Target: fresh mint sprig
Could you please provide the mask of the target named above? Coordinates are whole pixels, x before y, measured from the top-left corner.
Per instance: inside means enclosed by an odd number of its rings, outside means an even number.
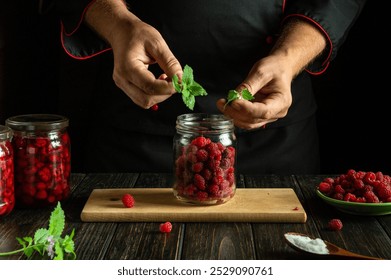
[[[49,220],[49,224],[48,228],[41,228],[35,231],[34,237],[22,237],[24,238],[15,237],[22,247],[23,248],[17,250],[0,253],[0,256],[7,256],[23,252],[29,259],[35,250],[37,252],[42,256],[44,256],[46,252],[51,259],[58,260],[64,260],[64,255],[68,254],[72,259],[76,259],[76,254],[74,250],[74,243],[73,239],[75,232],[74,228],[70,235],[65,235],[64,239],[61,236],[65,226],[65,218],[64,211],[62,210],[60,202],[59,202],[52,212]]]
[[[242,99],[249,100],[249,101],[254,99],[254,97],[246,88],[239,92],[236,90],[229,90],[228,94],[227,101],[224,106],[224,110],[228,104],[237,99]]]
[[[177,75],[173,76],[172,80],[174,87],[177,92],[182,94],[182,99],[185,104],[189,109],[193,110],[195,103],[195,96],[206,96],[207,94],[206,90],[198,83],[194,79],[193,70],[190,66],[186,65],[184,66],[182,80],[180,83]]]

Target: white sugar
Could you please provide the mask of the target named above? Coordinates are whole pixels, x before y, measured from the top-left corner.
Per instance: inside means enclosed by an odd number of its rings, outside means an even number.
[[[322,240],[323,239],[317,238],[313,239],[307,236],[304,236],[292,234],[285,234],[286,239],[301,249],[305,251],[317,254],[329,254],[326,243]]]

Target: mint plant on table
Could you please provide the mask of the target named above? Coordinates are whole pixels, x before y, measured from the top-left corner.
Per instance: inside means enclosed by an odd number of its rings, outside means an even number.
[[[22,247],[23,248],[17,250],[6,252],[0,252],[0,256],[7,256],[23,252],[29,259],[34,252],[38,252],[42,257],[46,253],[51,259],[58,260],[63,260],[65,256],[69,255],[71,259],[76,259],[76,255],[74,249],[74,243],[73,239],[75,231],[74,228],[70,235],[65,235],[65,237],[61,237],[65,226],[65,215],[60,203],[60,201],[52,212],[49,220],[49,224],[48,228],[41,228],[36,231],[33,237],[22,237],[24,238],[15,237]]]

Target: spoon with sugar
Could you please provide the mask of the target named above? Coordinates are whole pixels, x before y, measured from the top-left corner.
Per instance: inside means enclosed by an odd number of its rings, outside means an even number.
[[[292,232],[288,232],[284,234],[285,239],[290,246],[295,249],[303,252],[310,253],[318,255],[327,255],[340,256],[348,258],[360,259],[375,260],[381,260],[381,258],[377,258],[363,255],[354,253],[346,250],[335,245],[327,241],[317,238],[312,237],[305,234]]]

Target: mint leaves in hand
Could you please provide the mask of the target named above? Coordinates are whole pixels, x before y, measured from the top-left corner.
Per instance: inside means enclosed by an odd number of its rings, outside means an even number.
[[[193,70],[190,66],[186,65],[183,70],[183,74],[181,84],[177,75],[173,76],[172,80],[174,87],[177,92],[182,94],[182,99],[185,104],[189,109],[193,110],[195,103],[195,96],[205,96],[208,94],[203,87],[198,83],[194,79]]]
[[[74,251],[74,244],[73,239],[75,230],[73,229],[70,235],[66,235],[63,239],[61,236],[65,226],[65,217],[64,212],[59,201],[56,207],[51,214],[48,228],[41,228],[35,231],[34,237],[24,237],[22,238],[16,237],[17,240],[23,248],[13,251],[0,253],[0,256],[6,256],[22,252],[29,258],[31,257],[34,251],[38,252],[42,257],[46,253],[51,259],[58,260],[63,260],[65,254],[69,254],[71,258],[76,259],[76,255]]]
[[[249,100],[249,101],[254,99],[254,96],[246,89],[244,89],[240,92],[239,92],[235,90],[229,90],[228,94],[227,101],[224,106],[224,108],[231,102],[237,99],[242,99]]]

